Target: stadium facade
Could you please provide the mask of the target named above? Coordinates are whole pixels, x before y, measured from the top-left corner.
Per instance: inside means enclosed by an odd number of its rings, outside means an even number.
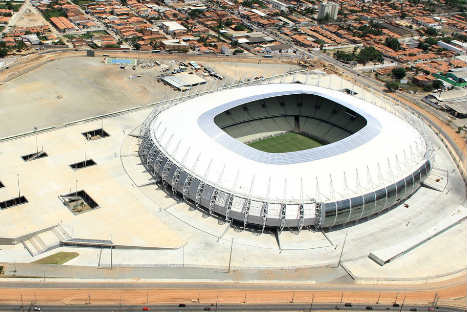
[[[383,109],[341,92],[299,84],[270,84],[223,90],[194,98],[161,111],[155,111],[142,126],[139,154],[142,162],[150,174],[169,191],[215,216],[240,225],[256,229],[275,228],[301,228],[308,226],[327,228],[350,223],[371,217],[399,204],[418,189],[431,169],[427,144],[421,134],[408,123]],[[309,149],[283,153],[270,153],[251,148],[248,143],[288,133],[293,132],[320,142],[321,146]]]

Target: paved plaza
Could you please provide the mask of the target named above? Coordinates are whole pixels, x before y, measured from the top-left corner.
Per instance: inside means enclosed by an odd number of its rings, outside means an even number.
[[[80,255],[66,264],[84,267],[135,266],[169,266],[218,269],[225,270],[229,265],[235,269],[289,269],[337,266],[340,262],[352,275],[366,279],[413,279],[440,276],[465,270],[466,256],[466,223],[465,219],[443,231],[385,265],[380,266],[367,257],[370,252],[400,244],[419,233],[433,229],[447,216],[462,216],[465,212],[465,186],[447,151],[436,136],[428,130],[425,134],[431,141],[436,152],[433,167],[447,171],[448,180],[443,191],[422,187],[402,205],[368,221],[325,233],[305,229],[300,232],[264,233],[254,233],[233,228],[228,223],[213,218],[175,198],[155,184],[140,162],[137,154],[138,128],[153,107],[143,109],[100,120],[86,122],[17,139],[0,142],[0,162],[9,165],[0,167],[0,181],[6,186],[0,189],[0,201],[16,197],[19,193],[27,198],[27,203],[0,211],[0,258],[0,262],[15,262],[28,263],[60,251],[77,251]],[[358,92],[358,96],[370,102],[378,101],[374,94],[369,94],[336,76],[314,73],[278,78],[280,82],[296,81],[338,89],[350,88]],[[98,204],[98,208],[75,215],[63,203],[58,196],[83,190]],[[81,133],[102,128],[110,135],[104,138],[88,141]],[[47,153],[47,157],[25,162],[20,156],[33,153],[38,149]],[[97,165],[75,170],[69,165],[86,159],[95,161]],[[82,246],[87,243],[95,247],[58,246],[57,242],[64,239],[77,242]],[[96,247],[96,242],[108,242],[117,248]],[[34,275],[34,268],[24,267],[24,275]],[[11,246],[4,242],[15,242]]]

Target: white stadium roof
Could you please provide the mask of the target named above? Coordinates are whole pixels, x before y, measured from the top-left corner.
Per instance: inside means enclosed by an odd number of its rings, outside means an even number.
[[[151,138],[171,160],[196,177],[222,190],[255,199],[265,199],[292,202],[314,200],[325,202],[344,199],[378,189],[401,179],[410,174],[425,162],[426,145],[424,139],[411,125],[378,107],[337,91],[298,84],[272,84],[245,87],[240,89],[230,89],[194,98],[163,111],[151,123]],[[338,103],[362,115],[367,121],[367,125],[359,131],[337,142],[312,149],[297,152],[273,154],[254,149],[238,141],[227,134],[214,123],[214,117],[224,111],[242,104],[260,99],[291,94],[314,94]]]

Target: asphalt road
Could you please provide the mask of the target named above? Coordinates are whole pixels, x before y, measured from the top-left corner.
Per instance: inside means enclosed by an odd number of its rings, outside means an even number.
[[[148,311],[335,311],[339,310],[352,311],[435,311],[451,312],[466,311],[462,309],[450,307],[438,307],[435,309],[430,306],[415,306],[411,305],[403,306],[381,305],[357,305],[333,304],[291,303],[289,304],[262,305],[252,304],[213,304],[209,305],[199,304],[173,305],[147,305]],[[41,310],[45,312],[50,311],[126,311],[143,311],[143,305],[124,306],[120,305],[76,305],[54,306],[44,306],[40,306]],[[0,311],[34,311],[34,305],[23,306],[5,305],[0,305]]]
[[[377,286],[372,284],[344,283],[334,284],[325,284],[289,283],[256,283],[252,284],[239,282],[227,283],[229,282],[158,282],[124,282],[116,280],[94,282],[80,281],[65,281],[55,282],[48,280],[44,283],[39,278],[37,281],[15,281],[10,279],[8,282],[0,281],[0,288],[26,289],[30,288],[35,289],[101,289],[190,289],[220,289],[259,290],[308,290],[325,291],[329,290],[350,291],[384,291],[388,292],[392,291],[397,292],[402,291],[425,290],[425,291],[436,290],[439,286],[420,285],[418,288],[411,284],[403,285],[396,284],[392,285]],[[464,285],[463,281],[452,281],[449,285],[450,287]]]

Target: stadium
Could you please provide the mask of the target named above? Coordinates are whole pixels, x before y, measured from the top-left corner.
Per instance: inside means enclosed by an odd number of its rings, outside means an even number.
[[[255,230],[276,229],[300,229],[310,227],[325,229],[359,222],[375,216],[397,205],[416,192],[431,169],[428,144],[420,133],[410,124],[384,109],[342,92],[295,83],[259,85],[224,90],[196,97],[165,109],[155,110],[142,125],[139,156],[147,171],[170,193],[185,200],[213,216],[243,227]]]

